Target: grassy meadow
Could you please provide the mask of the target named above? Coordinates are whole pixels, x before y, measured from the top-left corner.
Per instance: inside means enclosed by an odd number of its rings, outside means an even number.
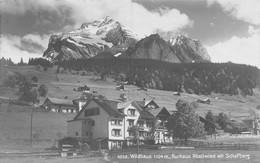
[[[125,93],[128,99],[142,101],[143,98],[155,100],[160,106],[165,106],[170,111],[176,110],[175,105],[177,101],[181,99],[190,102],[200,99],[209,98],[212,102],[209,104],[198,104],[196,111],[199,115],[204,116],[210,109],[215,114],[222,112],[232,116],[231,118],[242,120],[250,115],[249,110],[254,109],[260,104],[260,91],[257,89],[254,90],[254,95],[252,96],[243,97],[239,95],[233,96],[218,94],[212,93],[214,94],[208,96],[182,93],[181,96],[174,96],[173,92],[167,91],[147,89],[149,91],[138,91],[138,87],[131,85],[126,85],[125,91],[120,91],[116,90],[116,83],[113,78],[108,77],[106,81],[97,80],[99,76],[88,76],[74,75],[70,72],[56,74],[56,67],[50,68],[45,72],[42,67],[38,68],[35,66],[2,66],[0,72],[0,96],[14,99],[17,98],[15,92],[17,88],[12,89],[4,87],[2,84],[4,79],[15,72],[27,75],[30,78],[34,76],[38,77],[38,85],[45,84],[49,89],[47,97],[66,98],[71,100],[77,98],[82,94],[72,90],[85,84],[92,89],[90,91],[95,91],[105,96],[109,99],[119,99],[120,94]],[[27,106],[8,105],[3,102],[0,106],[0,136],[1,150],[6,149],[24,149],[29,147],[28,139],[30,139],[30,121],[32,108]],[[67,120],[70,120],[76,115],[71,113],[62,113],[44,112],[39,110],[33,112],[33,134],[37,134],[40,141],[42,138],[42,142],[34,143],[32,147],[42,149],[53,144],[54,140],[67,135]],[[42,101],[46,98],[39,98]],[[19,141],[17,140],[25,140],[25,142]],[[259,142],[259,138],[255,141]]]

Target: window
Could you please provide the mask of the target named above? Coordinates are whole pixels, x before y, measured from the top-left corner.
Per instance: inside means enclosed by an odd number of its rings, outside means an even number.
[[[151,137],[152,135],[152,133],[146,133],[147,135],[147,137]]]
[[[134,126],[134,120],[130,120],[129,118],[128,122],[129,126],[130,127]]]
[[[88,130],[86,133],[86,136],[90,135],[89,134]]]
[[[139,131],[139,136],[142,137],[146,137],[146,133],[142,131]]]
[[[78,132],[75,132],[75,135],[78,136],[79,135]]]
[[[148,128],[152,128],[153,124],[152,122],[147,122],[146,125]]]
[[[95,121],[93,120],[89,120],[88,123],[88,125],[93,126],[95,126]]]
[[[134,133],[131,131],[128,132],[128,133],[130,137],[134,136]]]
[[[97,115],[101,114],[100,113],[100,111],[98,107],[94,108],[88,109],[85,110],[85,117]]]
[[[160,138],[160,135],[157,131],[155,134],[155,138],[158,139]]]
[[[130,116],[135,116],[135,109],[128,109],[128,113],[126,113]]]
[[[138,125],[141,127],[145,126],[144,125],[144,121],[138,121]]]
[[[146,107],[154,109],[155,107],[156,109],[156,106],[152,104],[150,104]]]
[[[113,129],[112,132],[112,136],[121,136],[121,129]]]
[[[114,125],[118,125],[122,126],[122,120],[118,120],[115,119],[111,120],[111,124]]]

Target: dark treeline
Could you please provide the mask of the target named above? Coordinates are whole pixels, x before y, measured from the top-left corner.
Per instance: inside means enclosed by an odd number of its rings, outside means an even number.
[[[164,62],[156,60],[140,59],[111,58],[103,59],[98,59],[92,58],[90,59],[84,59],[64,61],[59,63],[59,66],[65,69],[70,69],[78,71],[92,71],[102,76],[107,75],[112,75],[116,77],[120,80],[127,80],[131,84],[141,87],[145,87],[164,90],[201,94],[210,94],[213,92],[234,95],[240,94],[245,95],[253,95],[253,88],[260,85],[259,80],[259,69],[255,67],[246,65],[229,63],[212,63],[208,62],[202,63],[176,63]]]
[[[53,65],[51,62],[43,58],[30,58],[28,62],[28,65],[40,65],[44,67],[52,67]]]

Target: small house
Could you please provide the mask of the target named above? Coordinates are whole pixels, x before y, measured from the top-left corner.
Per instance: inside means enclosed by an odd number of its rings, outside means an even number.
[[[48,97],[41,106],[43,108],[49,110],[53,112],[57,112],[70,113],[74,113],[78,111],[78,107],[77,106],[73,104],[72,100],[65,99],[53,98]]]

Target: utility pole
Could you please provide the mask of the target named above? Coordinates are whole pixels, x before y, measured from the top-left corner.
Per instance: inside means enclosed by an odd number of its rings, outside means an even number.
[[[32,127],[33,117],[33,109],[32,107],[31,113],[31,117],[30,120],[31,118],[30,125],[30,149],[32,146],[32,129],[33,125]]]
[[[8,123],[11,124],[11,108],[12,102],[10,98],[9,100],[8,113]],[[8,140],[10,143],[11,139],[11,128],[12,128],[10,125],[8,132]]]
[[[139,163],[139,127],[140,126],[136,125],[136,130],[137,134],[136,132],[137,142],[137,163]]]

